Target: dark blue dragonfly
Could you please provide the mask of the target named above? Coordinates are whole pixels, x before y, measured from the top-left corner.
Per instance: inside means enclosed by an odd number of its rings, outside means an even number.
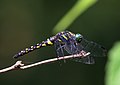
[[[86,40],[81,34],[75,34],[69,31],[64,31],[62,32],[56,34],[56,35],[49,38],[45,41],[42,41],[42,43],[38,43],[38,44],[25,49],[20,51],[20,52],[14,55],[14,58],[18,58],[19,56],[23,56],[23,55],[28,53],[36,49],[38,49],[42,47],[51,46],[53,46],[54,44],[56,52],[58,57],[62,57],[61,56],[63,57],[65,54],[66,51],[68,55],[70,55],[79,54],[79,53],[84,51],[84,52],[88,53],[86,52],[90,52],[90,55],[83,57],[72,59],[78,62],[81,62],[87,64],[94,64],[95,62],[93,57],[102,57],[106,56],[106,49],[102,46],[94,42]]]
[[[94,64],[95,62],[93,57],[102,57],[106,56],[107,52],[105,48],[102,46],[94,42],[86,40],[81,34],[74,34],[68,31],[64,31],[66,32],[61,36],[59,36],[59,38],[60,40],[56,40],[55,43],[55,47],[58,57],[63,56],[64,56],[64,51],[65,51],[69,54],[78,54],[83,51],[86,52],[90,52],[90,55],[86,56],[83,58],[78,58],[72,59],[78,62],[81,62],[87,64]],[[65,43],[62,43],[60,41],[61,39],[61,41]]]

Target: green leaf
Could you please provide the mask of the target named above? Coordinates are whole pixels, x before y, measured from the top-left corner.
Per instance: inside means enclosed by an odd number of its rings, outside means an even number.
[[[70,26],[75,20],[77,18],[85,11],[91,6],[94,4],[96,4],[94,3],[98,1],[96,0],[78,0],[74,6],[67,12],[69,13],[66,13],[63,17],[56,25],[53,30],[53,33],[56,33],[64,30]]]
[[[106,67],[106,85],[120,85],[120,42],[117,42],[111,50],[110,49],[108,60]]]

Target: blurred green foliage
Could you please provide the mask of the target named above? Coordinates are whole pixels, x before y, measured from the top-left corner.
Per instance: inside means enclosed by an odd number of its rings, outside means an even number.
[[[70,11],[63,16],[63,18],[61,18],[61,19],[54,28],[53,31],[54,34],[56,34],[56,33],[64,30],[68,28],[75,20],[76,19],[85,11],[91,6],[94,4],[96,4],[94,3],[98,1],[96,0],[78,0],[75,4],[70,10]]]
[[[120,42],[116,42],[118,43],[115,43],[114,47],[110,50],[108,59],[106,67],[106,85],[120,85]]]

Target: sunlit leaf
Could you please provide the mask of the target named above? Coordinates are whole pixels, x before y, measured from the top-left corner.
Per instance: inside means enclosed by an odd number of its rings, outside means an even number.
[[[110,49],[108,60],[106,67],[106,85],[120,85],[120,42],[118,42],[118,44],[117,42],[111,50]]]
[[[68,28],[76,19],[77,18],[85,11],[91,6],[94,4],[96,4],[94,3],[98,1],[96,0],[78,0],[72,8],[66,13],[56,25],[53,30],[53,33],[56,33],[64,30]]]

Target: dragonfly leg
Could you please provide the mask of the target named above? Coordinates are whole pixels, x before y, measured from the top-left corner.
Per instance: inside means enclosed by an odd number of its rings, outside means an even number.
[[[64,45],[59,44],[61,45],[60,46],[57,50],[58,55],[62,55],[57,57],[63,57],[64,63],[66,63],[66,60],[64,58],[64,50],[63,52]],[[58,53],[62,52],[61,53],[61,54]]]
[[[79,54],[81,55],[81,59],[82,58],[86,57],[87,52],[86,52],[82,50],[82,52],[81,50]]]
[[[56,41],[55,44],[55,49],[58,57],[64,57],[64,50],[63,52],[64,45],[63,45],[58,41]],[[64,62],[67,62],[65,60],[64,58]],[[58,59],[59,61],[59,58]]]

